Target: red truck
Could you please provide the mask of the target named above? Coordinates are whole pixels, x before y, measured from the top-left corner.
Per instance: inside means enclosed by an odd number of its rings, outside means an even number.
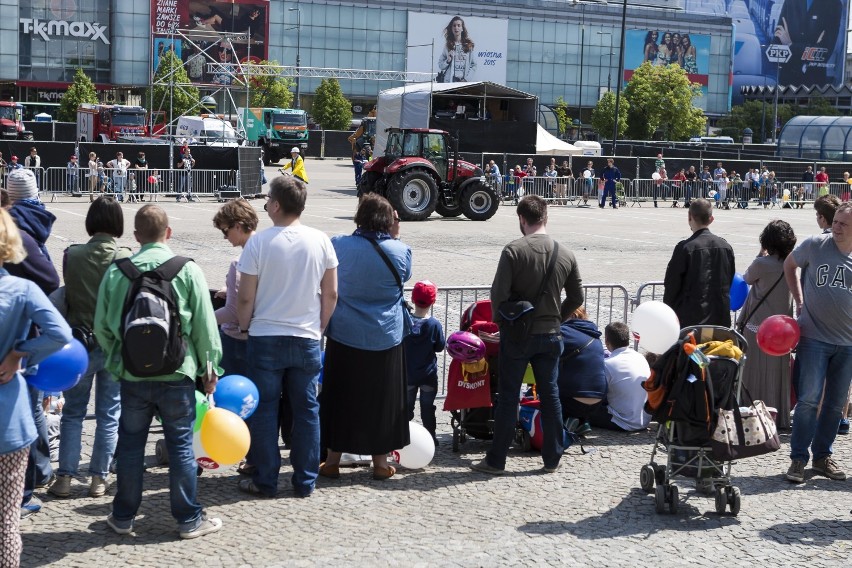
[[[23,120],[23,105],[12,101],[0,101],[0,136],[5,140],[33,140],[33,133],[24,129]]]
[[[122,136],[148,136],[149,132],[146,122],[146,109],[138,106],[90,104],[81,104],[77,111],[77,141],[83,141],[108,142],[113,141]]]

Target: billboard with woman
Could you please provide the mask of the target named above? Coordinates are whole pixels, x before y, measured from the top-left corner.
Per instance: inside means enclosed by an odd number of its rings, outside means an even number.
[[[506,83],[506,60],[508,21],[503,20],[448,14],[408,13],[407,71],[435,74],[437,82],[455,82],[488,81]]]
[[[691,81],[702,85],[702,91],[706,94],[708,84],[710,52],[710,36],[689,33],[675,29],[663,29],[661,30],[627,30],[626,35],[625,64],[625,80],[629,80],[634,70],[647,61],[654,65],[662,66],[676,64],[686,71]]]

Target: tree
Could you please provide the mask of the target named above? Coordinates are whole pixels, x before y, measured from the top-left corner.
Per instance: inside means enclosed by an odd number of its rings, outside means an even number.
[[[557,130],[559,135],[564,136],[566,132],[569,122],[567,110],[567,105],[562,96],[557,98],[555,105],[552,108],[552,109],[557,118]]]
[[[731,136],[736,139],[740,139],[745,128],[750,128],[753,133],[753,141],[758,144],[772,138],[772,125],[775,111],[773,98],[765,101],[759,100],[749,100],[740,105],[733,106],[730,113],[717,121],[717,126],[721,128],[721,134]],[[785,104],[778,104],[778,122],[782,125],[798,112],[789,105]]]
[[[665,138],[669,140],[684,140],[704,131],[706,124],[706,117],[701,109],[693,106],[693,99],[701,95],[700,84],[691,83],[686,72],[679,65],[654,66],[648,61],[635,70],[633,76],[624,90],[624,97],[628,100],[630,107],[628,117],[627,136],[636,139],[650,139],[658,130],[662,131]]]
[[[608,138],[612,136],[614,124],[615,108],[615,94],[611,91],[607,91],[601,98],[592,112],[591,121],[592,126],[597,133],[603,138]],[[619,107],[618,136],[622,137],[626,130],[630,104],[625,97],[621,97]]]
[[[198,107],[200,97],[198,88],[192,86],[183,63],[171,50],[167,50],[161,57],[154,78],[153,84],[146,95],[145,102],[152,100],[152,110],[166,110],[166,120],[176,120],[179,116],[189,113]],[[170,118],[169,111],[170,106],[173,113]]]
[[[343,130],[348,129],[352,118],[351,104],[343,95],[338,81],[333,78],[322,80],[316,91],[311,113],[315,121],[321,125],[324,130]]]
[[[254,76],[249,72],[250,79],[250,107],[280,108],[290,108],[294,97],[291,89],[295,84],[292,79],[270,74],[266,74]],[[251,67],[272,66],[279,66],[278,61],[262,61],[256,64],[243,64],[250,71]]]
[[[85,74],[81,68],[78,68],[75,73],[73,81],[61,99],[57,119],[58,121],[67,122],[76,122],[77,118],[77,110],[80,104],[86,103],[91,104],[98,104],[97,92],[90,78]]]

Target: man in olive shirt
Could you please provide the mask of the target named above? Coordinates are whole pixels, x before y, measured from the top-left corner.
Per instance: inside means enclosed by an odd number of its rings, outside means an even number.
[[[169,470],[172,514],[177,519],[181,538],[193,538],[218,531],[222,524],[220,519],[208,518],[196,498],[197,480],[195,459],[192,445],[195,414],[195,377],[201,377],[208,393],[215,390],[222,352],[215,316],[203,272],[194,262],[187,262],[171,283],[180,318],[180,328],[186,348],[185,359],[174,374],[141,379],[126,371],[122,357],[122,311],[131,282],[115,264],[110,267],[100,285],[94,321],[94,332],[105,354],[107,370],[120,379],[121,407],[117,453],[117,489],[112,512],[107,519],[108,526],[118,534],[129,534],[142,499],[145,444],[152,419],[156,414],[161,418],[169,455]],[[134,237],[143,247],[130,259],[141,272],[155,269],[175,256],[166,244],[172,233],[166,212],[157,205],[145,205],[136,213]],[[212,373],[207,370],[208,361],[212,367]]]
[[[554,251],[554,241],[546,234],[547,204],[541,197],[529,195],[522,198],[517,207],[520,229],[524,236],[510,243],[503,249],[490,293],[494,321],[501,325],[502,319],[498,311],[501,303],[510,299],[525,299],[535,305],[529,335],[520,343],[512,343],[501,337],[499,363],[499,396],[494,419],[494,435],[491,447],[482,461],[471,466],[476,471],[500,476],[504,471],[507,453],[514,437],[518,411],[518,396],[527,364],[532,366],[541,403],[543,438],[542,455],[545,473],[553,473],[558,469],[563,447],[563,429],[557,383],[559,357],[562,352],[562,339],[560,330],[562,306],[568,314],[581,305],[584,298],[580,274],[573,253],[560,246],[554,267],[540,297],[535,297],[547,272],[548,263]],[[566,300],[560,304],[561,290],[566,291]]]

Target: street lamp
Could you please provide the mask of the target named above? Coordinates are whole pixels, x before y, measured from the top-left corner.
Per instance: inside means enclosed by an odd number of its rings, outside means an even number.
[[[774,114],[772,130],[772,136],[773,142],[777,142],[778,114],[780,75],[780,70],[781,58],[776,55],[776,80],[774,88]],[[762,134],[762,142],[766,143],[765,132],[765,89],[762,97],[763,105]],[[778,44],[769,44],[767,45],[761,44],[761,47],[767,50],[772,46]],[[765,50],[764,52],[764,56],[771,61],[770,56]],[[765,76],[764,74],[764,86],[765,84]]]
[[[598,31],[597,34],[600,35],[608,35],[610,38],[610,45],[609,60],[608,69],[607,90],[610,91],[611,89],[611,79],[612,57],[613,48],[612,41],[612,33],[608,32]]]
[[[300,39],[301,21],[300,23],[301,12],[300,7],[288,8],[288,11],[295,11],[297,15],[297,22],[296,26],[297,34],[297,46],[296,69],[296,85],[295,108],[300,109],[301,108],[300,101],[300,97],[301,93],[300,88]]]
[[[624,70],[625,42],[626,30],[627,0],[623,0],[620,40],[619,59],[618,73],[616,80],[616,96],[614,114],[614,121],[612,143],[612,150],[611,155],[615,156],[617,147],[620,101]]]

